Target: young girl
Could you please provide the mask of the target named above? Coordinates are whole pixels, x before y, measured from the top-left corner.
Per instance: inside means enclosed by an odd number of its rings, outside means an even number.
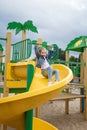
[[[41,71],[42,75],[48,78],[48,85],[50,86],[52,83],[52,75],[55,75],[55,82],[58,82],[58,70],[53,70],[50,64],[49,65],[49,60],[52,56],[53,55],[53,51],[51,49],[48,54],[48,56],[46,50],[46,49],[42,47],[39,47],[39,44],[36,44],[35,49],[35,53],[38,60],[36,66],[37,67],[41,68]]]

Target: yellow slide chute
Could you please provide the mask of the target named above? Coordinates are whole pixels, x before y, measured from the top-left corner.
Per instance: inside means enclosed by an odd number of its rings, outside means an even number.
[[[60,64],[55,64],[51,66],[53,67],[53,68],[58,70],[59,72],[59,81],[58,83],[54,83],[50,86],[48,86],[48,80],[44,77],[42,76],[39,68],[37,68],[36,67],[35,72],[30,88],[31,89],[27,92],[25,92],[21,94],[18,94],[16,95],[3,98],[0,99],[0,123],[2,123],[9,126],[14,127],[20,130],[24,130],[25,124],[25,118],[24,113],[27,111],[37,107],[46,102],[60,93],[64,86],[72,80],[73,76],[71,71],[67,66]],[[25,62],[21,62],[19,63],[12,63],[12,65],[14,69],[14,73],[16,77],[20,77],[23,81],[26,77],[26,72],[27,64],[35,65],[31,62],[29,63]],[[56,128],[54,129],[49,128],[49,130],[56,130]],[[38,128],[36,129],[34,127],[34,130],[39,130]],[[33,119],[36,120],[37,122],[37,119]],[[53,79],[54,81],[54,76]],[[42,128],[41,130],[43,130]],[[21,69],[18,69],[19,68]],[[44,126],[44,123],[43,124]]]

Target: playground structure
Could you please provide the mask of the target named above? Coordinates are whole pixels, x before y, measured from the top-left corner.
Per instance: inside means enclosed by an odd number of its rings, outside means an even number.
[[[70,50],[82,52],[81,57],[81,62],[76,63],[78,66],[79,64],[81,68],[80,71],[80,84],[74,83],[70,83],[67,85],[65,85],[64,90],[65,88],[67,92],[65,95],[65,93],[63,94],[62,92],[62,96],[60,95],[59,94],[56,98],[52,98],[51,101],[65,100],[65,111],[68,115],[69,111],[69,99],[78,98],[80,98],[80,103],[81,105],[80,110],[81,112],[84,111],[84,116],[86,121],[87,119],[85,111],[86,113],[86,91],[85,92],[85,93],[83,93],[86,88],[84,89],[84,80],[85,80],[84,76],[86,75],[85,71],[86,63],[86,59],[84,59],[84,55],[86,55],[85,49],[86,47],[86,45],[84,42],[86,42],[85,40],[82,40],[85,39],[87,37],[80,37],[70,42],[71,43],[73,42],[73,47],[72,49],[69,45],[68,45],[66,49],[66,62],[58,61],[55,62],[60,63],[67,64],[69,66],[70,63],[73,64],[75,64],[75,62],[70,62],[69,61],[69,52]],[[12,82],[8,82],[7,86],[9,86],[9,92],[12,93],[19,93],[26,92],[26,82],[21,81],[19,85],[14,82],[14,88],[13,85],[13,81]],[[12,45],[14,49],[13,49],[14,51],[11,62],[17,62],[21,60],[19,59],[23,60],[27,58],[26,56],[27,56],[27,50],[26,53],[26,54],[24,57],[25,51],[22,51],[23,52],[21,56],[21,54],[17,55],[17,49],[14,48],[18,48],[13,45]],[[80,88],[80,90],[81,88],[81,94],[77,95],[78,94],[70,94],[72,93],[68,94],[70,88],[71,89],[73,88]],[[27,44],[28,42],[29,44],[29,48],[31,48],[31,44],[30,46],[31,41],[29,39],[25,39],[23,44],[26,44],[26,45],[23,46],[28,46]],[[4,88],[6,89],[6,91],[4,90],[4,96],[8,95],[8,88]],[[8,70],[12,70],[9,68],[13,68],[9,66],[15,66],[12,64],[10,65],[9,64]],[[8,77],[10,77],[10,80],[13,80],[13,77],[11,77],[8,73]],[[47,44],[45,43],[42,45],[45,46],[47,49]],[[37,112],[37,116],[39,115],[38,112],[38,106],[36,110]],[[30,50],[28,55],[30,56],[31,52]],[[19,44],[20,44],[20,42],[15,45],[17,46]],[[84,43],[84,46],[81,45],[83,44],[80,43],[83,43]],[[22,47],[19,47],[19,50],[22,50],[20,48]],[[21,88],[17,88],[20,86],[21,86]],[[79,39],[80,41],[80,42],[79,44]],[[35,43],[37,42],[36,40]],[[18,80],[20,79],[15,79]],[[2,91],[3,93],[3,90],[1,90]],[[81,38],[82,38],[82,39],[81,41]],[[4,40],[6,40],[5,38]],[[75,41],[74,43],[73,41],[74,41]],[[27,49],[23,49],[25,50]],[[20,51],[18,51],[20,52],[22,52]],[[26,42],[27,40],[27,43]],[[79,48],[81,49],[78,49]]]
[[[67,46],[66,51],[66,60],[69,61],[69,51],[72,51],[81,52],[80,57],[80,85],[79,83],[78,87],[81,88],[81,93],[80,97],[82,95],[81,101],[81,105],[79,106],[81,106],[80,111],[84,111],[84,117],[86,121],[87,119],[87,100],[86,102],[87,98],[87,57],[86,59],[87,55],[87,43],[86,45],[87,40],[87,36],[81,36],[77,38],[76,38],[70,42]],[[84,99],[83,101],[83,97],[85,97]],[[75,84],[76,86],[78,85],[76,84]]]
[[[15,50],[17,51],[17,46],[16,46],[16,50],[13,46],[13,51],[15,54],[15,56],[11,56],[16,60],[16,63],[14,63],[13,59],[10,63],[11,53],[11,32],[8,32],[6,38],[6,50],[5,63],[4,82],[4,88],[1,88],[1,92],[5,93],[4,94],[4,98],[1,98],[0,101],[0,123],[4,124],[4,125],[13,127],[20,130],[25,130],[23,129],[30,130],[42,130],[47,129],[52,130],[56,130],[58,129],[48,123],[37,118],[33,118],[33,108],[35,108],[46,102],[60,93],[64,86],[72,80],[73,76],[71,71],[68,67],[61,64],[54,64],[53,67],[54,68],[59,70],[60,76],[60,80],[59,82],[54,84],[50,87],[48,87],[47,82],[48,82],[47,79],[42,76],[40,72],[40,69],[36,68],[35,70],[35,63],[34,61],[24,62],[26,61],[17,62],[20,60],[18,60],[21,55],[21,54],[17,56],[17,54],[18,52],[15,53]],[[24,54],[28,53],[26,49],[27,49],[26,46],[30,48],[32,46],[30,44],[29,46],[27,45],[32,43],[28,40],[24,40],[25,43],[23,43],[20,50],[24,49],[23,50],[22,56],[24,59]],[[9,96],[9,93],[21,93],[16,95],[12,96]],[[2,128],[6,130],[6,126]],[[31,53],[30,51],[29,56]]]
[[[86,41],[87,43],[87,38],[86,36],[82,36],[78,38],[76,38],[70,42],[67,46],[66,51],[66,61],[56,61],[56,63],[61,63],[65,64],[70,67],[70,64],[74,65],[72,64],[76,65],[76,67],[80,66],[80,73],[78,72],[78,68],[74,69],[76,70],[71,70],[74,72],[74,76],[75,76],[75,72],[77,71],[78,73],[76,75],[80,75],[79,80],[78,78],[78,82],[72,82],[66,85],[64,89],[65,92],[62,93],[56,97],[50,100],[52,101],[65,100],[65,113],[68,114],[69,114],[69,100],[72,99],[80,98],[80,112],[85,112],[83,113],[84,115],[84,119],[87,120],[87,95],[86,90],[87,92],[87,57],[86,59],[87,55],[87,48]],[[69,55],[70,51],[72,51],[81,52],[80,57],[80,62],[70,62],[69,59]],[[71,89],[72,89],[75,88],[80,89],[80,94],[72,93],[71,94]]]
[[[62,96],[60,95],[59,94],[56,98],[52,98],[51,101],[65,100],[65,111],[68,115],[69,111],[69,99],[76,98],[80,98],[80,103],[81,105],[80,110],[81,112],[84,111],[84,116],[86,121],[87,120],[86,107],[87,109],[86,104],[87,106],[86,102],[87,98],[86,100],[86,78],[87,70],[86,63],[87,65],[86,57],[87,53],[86,46],[86,37],[80,37],[70,42],[66,49],[66,60],[65,62],[59,61],[56,60],[56,63],[62,63],[67,65],[68,67],[70,63],[72,64],[76,64],[80,66],[80,83],[73,83],[65,84],[65,85],[64,89],[68,92],[65,94],[65,93],[63,94],[62,92]],[[11,47],[10,42],[9,40],[8,40],[10,44],[8,46],[6,42],[6,44],[8,49],[5,50],[7,50],[6,54],[7,58],[6,57],[7,64],[5,68],[9,71],[8,72],[4,71],[6,72],[4,79],[8,78],[8,82],[6,79],[5,82],[5,86],[4,91],[2,90],[4,89],[0,88],[1,90],[0,91],[3,92],[4,92],[4,97],[9,95],[9,93],[22,93],[28,91],[29,88],[26,88],[27,84],[26,80],[27,76],[27,70],[25,66],[29,66],[26,64],[30,64],[34,66],[36,66],[32,63],[24,62],[22,62],[26,59],[31,56],[31,43],[34,44],[38,41],[34,41],[34,43],[32,43],[30,39],[25,39],[27,40],[24,40],[15,44],[12,44],[12,57],[11,62],[10,59],[10,54],[8,53],[11,53],[9,48]],[[69,62],[69,51],[75,51],[82,52],[81,57],[81,62],[76,63],[74,62]],[[81,93],[79,95],[75,94],[69,94],[69,89],[73,89],[71,88],[79,88],[81,89]],[[43,42],[43,46],[47,49],[48,49],[47,43],[45,42]],[[61,69],[63,66],[60,67],[56,69],[59,69],[61,71]],[[55,51],[57,51],[55,46],[57,45],[54,45]],[[20,72],[20,68],[19,70],[20,67],[23,71]],[[38,109],[37,110],[37,116],[39,115],[38,113]],[[12,73],[13,71],[15,74],[14,76]],[[19,65],[19,63],[22,59],[22,61]],[[35,118],[34,120],[39,120]],[[37,74],[38,72],[40,73],[38,69]],[[2,56],[2,52],[3,52],[2,50],[1,54]],[[45,84],[47,82],[46,80]],[[46,85],[47,84],[43,85],[46,86]],[[63,89],[62,87],[61,91]],[[38,108],[38,105],[36,107]],[[22,43],[21,45],[19,44]],[[71,47],[70,44],[72,45]],[[21,52],[22,49],[22,54]],[[40,76],[39,73],[38,75]],[[7,37],[9,37],[8,35]],[[5,38],[4,40],[6,40]],[[74,43],[72,44],[70,43]],[[30,51],[28,51],[29,49]],[[25,73],[26,71],[26,75]],[[11,40],[11,37],[10,38]],[[16,66],[18,67],[15,67]],[[62,73],[61,74],[62,76]],[[39,124],[39,121],[38,122]]]

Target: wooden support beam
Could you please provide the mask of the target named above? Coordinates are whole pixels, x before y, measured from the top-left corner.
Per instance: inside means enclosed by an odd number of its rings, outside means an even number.
[[[6,54],[5,59],[5,67],[4,80],[4,97],[8,96],[9,92],[9,90],[6,85],[8,85],[6,83],[6,79],[7,69],[7,65],[10,61],[10,57],[11,53],[10,55],[11,49],[12,37],[12,33],[11,32],[7,32],[6,39],[7,37],[6,46],[6,52],[5,56]]]
[[[7,69],[7,65],[10,61],[10,57],[11,53],[10,55],[11,48],[12,38],[12,33],[11,32],[7,32],[6,37],[7,38],[6,43],[6,48],[5,61],[5,66],[4,79],[4,92],[3,96],[5,97],[9,95],[9,89],[7,88],[6,79]],[[6,125],[2,125],[2,129],[5,130],[7,130],[7,126]]]
[[[69,112],[69,100],[67,98],[65,101],[65,113],[68,114]],[[67,62],[68,60],[69,62],[69,51],[66,51],[66,58],[65,56]],[[67,89],[66,91],[68,92],[70,90]],[[66,65],[69,67],[69,64]]]
[[[81,98],[85,98],[85,95],[76,94],[64,93],[65,94],[62,93],[60,94],[55,98],[54,98],[49,101],[55,101],[62,100],[66,100],[69,99],[67,100],[72,99]]]
[[[36,107],[38,108],[35,108],[35,115],[38,119],[40,116],[40,107]]]
[[[87,119],[87,48],[85,48],[84,51],[84,62],[86,63],[84,67],[84,89],[85,97],[86,97],[84,101],[84,106],[85,104],[84,109],[84,116],[86,121]]]

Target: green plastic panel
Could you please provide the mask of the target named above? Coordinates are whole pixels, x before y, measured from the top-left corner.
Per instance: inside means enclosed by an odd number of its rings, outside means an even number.
[[[12,44],[12,53],[11,51],[12,55],[12,60],[10,61],[14,62],[18,62],[26,59],[30,57],[31,55],[32,48],[32,44],[30,39],[26,39],[26,40],[21,41],[14,44]]]

